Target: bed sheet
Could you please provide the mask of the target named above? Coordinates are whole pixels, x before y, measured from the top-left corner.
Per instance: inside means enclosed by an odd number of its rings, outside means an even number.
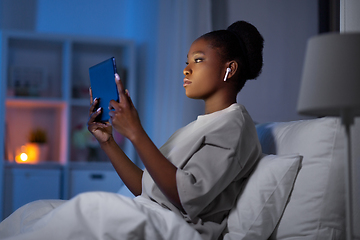
[[[0,224],[0,239],[8,240],[29,239],[51,239],[55,240],[60,239],[76,240],[83,239],[89,240],[94,239],[154,239],[160,240],[183,239],[201,240],[199,233],[189,226],[183,218],[151,201],[142,197],[130,198],[115,193],[99,192],[90,192],[81,194],[68,201],[58,200],[41,200],[30,203],[20,208]]]

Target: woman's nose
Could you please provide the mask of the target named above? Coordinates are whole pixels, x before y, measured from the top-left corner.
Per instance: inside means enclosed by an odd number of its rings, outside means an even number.
[[[183,71],[183,73],[185,76],[189,75],[191,71],[189,67],[190,66],[186,66]]]

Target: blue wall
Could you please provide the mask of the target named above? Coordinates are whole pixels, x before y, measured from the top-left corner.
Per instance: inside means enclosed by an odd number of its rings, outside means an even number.
[[[36,27],[35,31],[42,32],[64,34],[83,35],[107,37],[116,37],[133,39],[136,43],[137,49],[137,76],[139,88],[138,89],[138,103],[137,107],[145,129],[151,137],[152,134],[153,104],[150,104],[155,97],[153,84],[155,76],[156,63],[155,58],[156,54],[156,50],[158,18],[158,0],[106,0],[102,1],[94,0],[59,0],[55,1],[43,0],[37,0]]]

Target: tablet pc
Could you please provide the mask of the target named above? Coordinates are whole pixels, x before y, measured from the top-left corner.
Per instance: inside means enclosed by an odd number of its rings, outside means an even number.
[[[117,73],[116,66],[115,58],[113,57],[108,59],[89,68],[90,81],[93,97],[99,99],[99,106],[97,106],[102,108],[102,112],[99,117],[96,121],[105,122],[109,121],[109,114],[110,110],[108,108],[110,100],[114,100],[119,101],[119,96],[117,88],[115,81],[115,77],[114,74]]]

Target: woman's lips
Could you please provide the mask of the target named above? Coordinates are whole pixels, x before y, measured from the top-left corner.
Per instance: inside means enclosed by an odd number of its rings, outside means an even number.
[[[189,79],[185,78],[184,81],[183,87],[184,85],[184,87],[192,83]]]

